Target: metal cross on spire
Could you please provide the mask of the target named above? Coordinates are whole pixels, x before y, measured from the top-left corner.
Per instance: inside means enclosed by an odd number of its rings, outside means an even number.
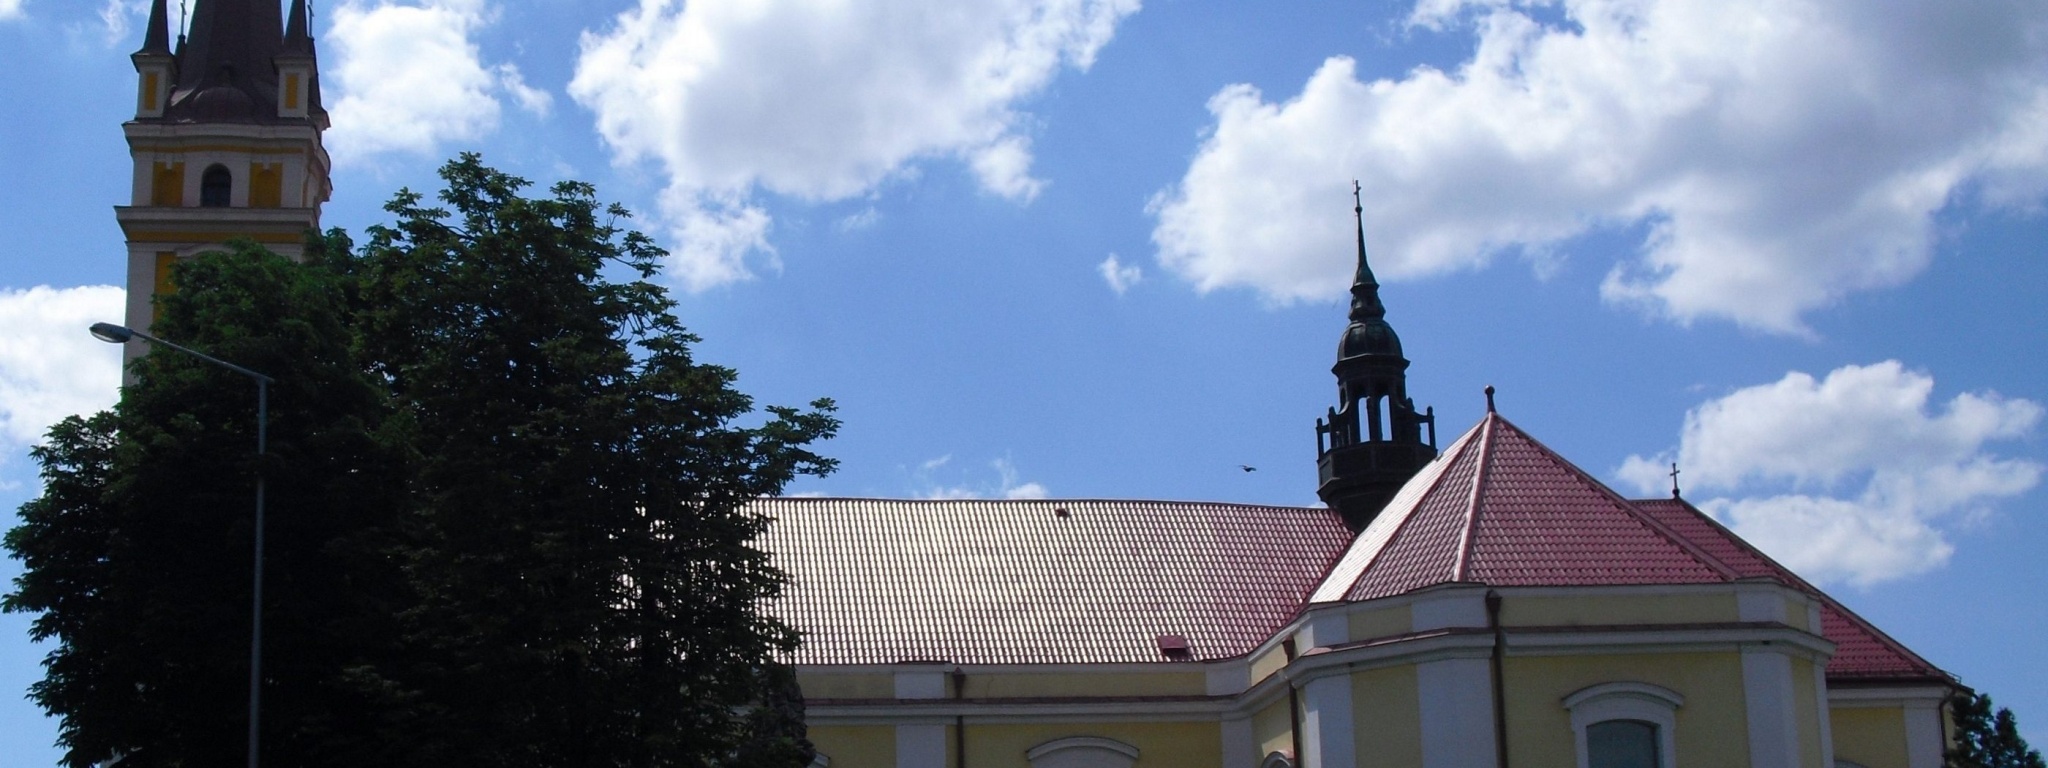
[[[1678,479],[1680,472],[1677,462],[1671,463],[1671,471],[1668,473],[1672,480],[1672,498],[1676,499],[1680,499],[1680,488]]]

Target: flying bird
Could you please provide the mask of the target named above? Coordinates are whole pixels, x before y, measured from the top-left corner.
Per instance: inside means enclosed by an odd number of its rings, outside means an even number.
[[[1243,471],[1248,473],[1257,471],[1256,467],[1249,465],[1242,465],[1241,463],[1240,467]]]

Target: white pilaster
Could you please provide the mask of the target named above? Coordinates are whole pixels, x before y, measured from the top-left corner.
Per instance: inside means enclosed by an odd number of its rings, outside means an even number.
[[[1333,647],[1349,641],[1349,619],[1347,615],[1334,611],[1327,610],[1312,615],[1297,635],[1298,646],[1304,651],[1319,647]]]
[[[1799,764],[1797,723],[1790,660],[1786,655],[1764,648],[1742,650],[1742,667],[1750,751],[1751,768],[1796,768]]]
[[[1484,658],[1460,658],[1425,662],[1417,666],[1423,766],[1427,768],[1468,768],[1490,766],[1497,762],[1493,722],[1493,710],[1489,661]]]
[[[1819,739],[1822,755],[1822,766],[1831,767],[1835,764],[1832,735],[1831,712],[1825,674],[1825,664],[1819,662],[1810,665],[1813,677],[1813,685],[1818,726],[1820,730]]]
[[[1339,674],[1310,681],[1303,687],[1302,768],[1356,768],[1355,730],[1350,678]]]
[[[1461,589],[1432,594],[1419,599],[1411,605],[1412,630],[1418,632],[1448,628],[1462,628],[1485,627],[1488,623],[1483,591],[1471,589]]]
[[[1939,701],[1916,700],[1905,702],[1904,712],[1908,757],[1908,768],[1940,768],[1943,762],[1944,745]]]

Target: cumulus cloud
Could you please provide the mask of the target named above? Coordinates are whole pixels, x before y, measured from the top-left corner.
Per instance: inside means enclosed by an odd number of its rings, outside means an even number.
[[[2048,188],[2048,18],[2029,0],[1863,2],[1834,0],[1427,0],[1415,6],[1411,24],[1469,31],[1477,46],[1453,72],[1421,66],[1398,78],[1361,82],[1350,58],[1329,58],[1293,97],[1276,102],[1249,85],[1226,86],[1207,103],[1215,121],[1181,181],[1155,195],[1150,207],[1159,262],[1203,290],[1246,286],[1279,303],[1339,296],[1349,271],[1348,231],[1338,218],[1354,175],[1366,185],[1367,229],[1381,277],[1401,278],[1483,266],[1499,254],[1543,255],[1580,234],[1640,226],[1647,238],[1603,280],[1603,297],[1681,322],[1717,317],[1764,331],[1807,334],[1802,315],[1850,294],[1904,283],[1929,264],[1935,213],[1975,189],[1990,204],[2028,206]]]
[[[4,21],[21,17],[25,16],[22,10],[25,0],[0,0],[0,21]]]
[[[1142,281],[1143,276],[1142,269],[1137,265],[1126,265],[1121,263],[1117,255],[1113,253],[1096,267],[1098,272],[1113,292],[1121,296],[1131,287]]]
[[[1963,393],[1943,403],[1932,403],[1933,377],[1890,361],[1867,366],[1844,366],[1820,380],[1796,371],[1773,383],[1745,388],[1689,410],[1675,454],[1689,496],[1705,499],[1699,505],[1776,558],[1810,578],[1866,585],[1920,573],[1943,565],[1954,550],[1943,531],[1984,513],[1992,502],[2025,493],[2040,483],[2042,464],[1993,454],[1988,444],[2028,436],[2044,415],[2039,403],[1987,393]],[[1617,474],[1646,494],[1662,489],[1672,452],[1651,457],[1629,456]]]
[[[497,128],[501,117],[500,95],[509,98],[528,111],[544,116],[552,103],[550,95],[527,85],[514,64],[486,65],[472,36],[492,20],[493,12],[484,0],[348,0],[333,10],[326,40],[335,62],[325,67],[325,80],[336,97],[328,106],[335,115],[329,137],[343,161],[361,161],[385,151],[432,155],[444,142],[475,140]]]
[[[70,288],[39,286],[23,290],[0,288],[0,334],[0,450],[11,452],[40,441],[50,425],[69,415],[89,414],[111,407],[119,394],[121,349],[96,340],[84,331],[92,323],[122,316],[126,292],[115,286],[89,286]]]
[[[1028,120],[1017,105],[1042,91],[1062,69],[1087,70],[1119,21],[1139,8],[1137,0],[967,0],[937,4],[915,0],[821,3],[792,0],[641,0],[604,30],[586,32],[569,94],[595,114],[598,129],[619,163],[658,162],[670,181],[661,206],[676,235],[675,272],[692,291],[749,278],[751,257],[774,258],[765,238],[769,220],[752,196],[766,192],[814,202],[842,200],[870,193],[891,179],[915,173],[921,161],[959,161],[987,193],[1022,203],[1038,195],[1046,182],[1033,176]]]

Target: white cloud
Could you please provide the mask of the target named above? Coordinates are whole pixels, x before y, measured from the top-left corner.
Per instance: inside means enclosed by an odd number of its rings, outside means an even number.
[[[105,0],[99,12],[108,44],[139,43],[139,38],[131,39],[132,23],[146,14],[148,6],[146,0]],[[17,11],[21,6],[20,0],[0,0],[0,19],[8,18],[10,2]]]
[[[112,406],[119,395],[121,349],[95,339],[84,330],[92,323],[121,317],[126,292],[115,286],[89,286],[70,288],[39,286],[23,290],[0,288],[0,335],[0,449],[9,452],[40,441],[50,425],[69,415],[90,414]]]
[[[15,18],[19,18],[23,16],[22,8],[24,4],[24,0],[0,0],[0,21],[3,21]]]
[[[872,227],[879,221],[880,215],[878,210],[874,205],[869,205],[859,212],[841,218],[835,225],[840,232],[851,232],[865,230]]]
[[[1013,463],[1007,459],[996,459],[988,465],[996,474],[995,483],[964,482],[953,485],[933,483],[931,477],[934,472],[947,466],[952,460],[952,454],[925,461],[915,474],[916,482],[925,487],[915,494],[918,498],[940,500],[980,499],[987,498],[1018,499],[1046,499],[1050,494],[1046,486],[1037,482],[1021,482]]]
[[[422,155],[435,153],[444,142],[475,140],[497,128],[501,115],[500,94],[510,98],[532,113],[546,115],[552,100],[547,93],[527,86],[514,64],[485,65],[473,37],[494,15],[485,0],[348,0],[333,10],[327,41],[336,63],[326,68],[326,80],[338,98],[329,103],[334,116],[329,138],[342,162],[364,162],[377,153],[402,152]]]
[[[1421,66],[1397,79],[1360,82],[1350,58],[1330,58],[1290,100],[1273,103],[1249,85],[1228,86],[1208,102],[1215,122],[1182,180],[1153,198],[1159,263],[1204,290],[1249,286],[1277,303],[1340,296],[1349,273],[1350,231],[1339,220],[1352,176],[1366,185],[1367,230],[1380,276],[1399,278],[1479,267],[1501,253],[1541,253],[1589,231],[1639,225],[1649,233],[1634,257],[1614,267],[1602,285],[1603,296],[1684,322],[1714,317],[1773,332],[1804,333],[1803,314],[1853,293],[1904,283],[1930,260],[1934,214],[1974,187],[1992,204],[2026,206],[2048,189],[2048,18],[2029,0],[1857,2],[1853,0],[1427,0],[1415,7],[1414,24],[1471,28],[1474,54],[1452,73]],[[1536,20],[1533,5],[1567,20],[1549,24]]]
[[[1112,291],[1121,296],[1131,287],[1142,281],[1143,276],[1142,269],[1137,265],[1127,265],[1121,264],[1117,255],[1113,253],[1096,267],[1098,271]]]
[[[1942,565],[1954,550],[1943,530],[1984,512],[1993,501],[2023,494],[2037,485],[2045,467],[2033,461],[1998,457],[1986,445],[2029,435],[2044,415],[2041,404],[1990,393],[1963,393],[1942,404],[1930,403],[1934,380],[1890,360],[1867,366],[1844,366],[1820,380],[1796,371],[1773,383],[1745,388],[1688,411],[1676,455],[1688,495],[1707,499],[1699,505],[1781,561],[1810,578],[1864,585],[1920,573]],[[1665,488],[1670,453],[1652,457],[1630,456],[1617,473],[1646,494]]]
[[[693,291],[748,278],[749,256],[768,255],[765,214],[749,219],[742,233],[690,224],[740,211],[761,214],[752,196],[765,192],[811,201],[836,201],[871,193],[887,181],[916,173],[921,162],[952,159],[963,163],[988,193],[1022,203],[1038,195],[1046,182],[1033,177],[1028,120],[1017,105],[1042,91],[1062,69],[1086,70],[1123,17],[1138,10],[1138,0],[967,0],[937,4],[915,0],[819,3],[794,0],[642,0],[605,30],[585,32],[570,95],[595,113],[598,129],[619,163],[658,162],[669,178],[661,212],[677,225],[676,270]]]

